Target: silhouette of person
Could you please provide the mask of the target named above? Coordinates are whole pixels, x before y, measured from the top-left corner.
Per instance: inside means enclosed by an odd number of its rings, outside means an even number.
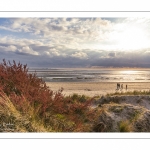
[[[119,90],[120,88],[120,82],[119,84]]]
[[[117,91],[118,89],[118,82],[117,84]]]
[[[117,82],[117,90],[119,90],[120,86],[119,82],[118,84]]]
[[[121,89],[123,89],[123,84],[121,84]]]
[[[126,86],[126,91],[127,89],[127,84]]]

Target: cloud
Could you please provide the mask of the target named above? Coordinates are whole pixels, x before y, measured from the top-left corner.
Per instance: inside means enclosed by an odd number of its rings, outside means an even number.
[[[62,47],[62,49],[74,49],[81,50],[87,48],[95,48],[97,43],[104,41],[107,37],[107,30],[109,31],[111,27],[111,23],[110,21],[106,19],[96,18],[13,18],[8,20],[10,20],[10,25],[4,28],[15,31],[19,33],[26,34],[30,39],[31,40],[26,40],[27,45],[22,45],[25,44],[25,39],[22,39],[23,42],[22,42],[15,40],[15,41],[20,43],[16,43],[17,45],[26,46],[30,46],[31,42],[35,44],[34,38],[39,38],[37,39],[38,43],[40,41],[38,39],[44,40],[40,43],[44,43],[42,44],[47,45],[49,43],[55,47]]]
[[[146,50],[144,53],[144,54],[149,55],[150,55],[150,50]]]
[[[43,53],[44,55],[48,55],[49,57],[50,53],[49,51],[44,51]]]
[[[150,62],[150,43],[149,45],[150,31],[149,27],[150,25],[150,18],[83,18],[9,18],[6,22],[0,23],[0,30],[2,31],[0,34],[0,59],[2,57],[20,60],[24,62],[28,62],[30,65],[66,67],[77,66],[90,66],[94,65],[103,66],[147,66]],[[134,30],[134,36],[129,32]],[[137,30],[137,26],[141,30]],[[136,31],[142,31],[137,33]],[[143,48],[142,46],[146,46]]]
[[[88,57],[88,55],[86,53],[82,52],[76,52],[70,56],[81,59],[87,59]]]
[[[4,26],[0,26],[0,30],[5,30],[13,32],[17,32],[17,31],[10,28]]]
[[[69,55],[63,56],[61,54],[57,55],[57,52],[55,56],[52,52],[58,51],[53,49],[48,51],[44,51],[42,52],[46,54],[39,55],[31,54],[27,51],[31,51],[30,47],[26,47],[22,48],[22,51],[15,51],[17,52],[9,51],[1,51],[1,46],[0,49],[0,55],[1,61],[4,57],[7,60],[16,60],[18,63],[19,61],[22,63],[27,64],[32,67],[34,66],[37,67],[79,67],[94,66],[98,66],[111,67],[109,66],[116,67],[149,67],[150,63],[150,55],[147,55],[143,50],[134,52],[116,52],[116,57],[99,57],[100,55],[107,56],[110,52],[109,53],[101,50],[100,52],[94,51],[86,50],[82,52],[81,51],[77,52],[74,50],[71,51]],[[87,54],[84,52],[88,51]],[[139,54],[143,53],[142,54],[142,55]],[[16,55],[20,54],[19,55],[19,56]],[[74,56],[71,55],[75,54],[74,55]],[[144,50],[147,51],[149,50]],[[88,55],[88,60],[87,58]]]
[[[20,53],[27,54],[35,55],[39,55],[39,53],[35,51],[31,48],[29,46],[25,46],[20,49],[18,49],[19,54]]]
[[[53,25],[51,26],[52,30],[61,31],[66,31],[67,29],[67,27],[57,25]]]
[[[60,53],[54,49],[54,51],[53,49],[51,53],[54,55],[52,56],[60,56]]]
[[[1,46],[0,44],[0,51],[8,51],[15,52],[17,49],[17,47],[13,45],[8,46],[10,45],[5,46]]]
[[[110,52],[109,54],[108,52],[108,57],[116,57],[116,53],[114,52]]]

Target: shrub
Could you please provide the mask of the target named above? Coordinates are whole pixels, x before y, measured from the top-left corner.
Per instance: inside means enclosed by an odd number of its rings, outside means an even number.
[[[17,107],[17,109],[25,109],[25,101],[36,108],[40,107],[40,112],[39,112],[42,116],[51,103],[52,99],[54,93],[46,86],[45,82],[42,81],[42,79],[36,77],[36,73],[32,74],[29,74],[28,71],[27,65],[23,65],[19,63],[17,65],[15,61],[14,60],[12,65],[9,61],[7,64],[5,60],[4,59],[2,64],[0,64],[0,85],[4,92],[10,97],[13,102]]]
[[[1,91],[5,93],[17,111],[22,115],[27,117],[31,121],[35,123],[37,121],[43,124],[42,127],[44,126],[48,131],[75,131],[73,132],[89,131],[92,123],[94,119],[93,118],[95,115],[94,110],[89,107],[91,104],[92,100],[83,95],[81,96],[75,94],[72,96],[64,97],[62,94],[63,88],[59,89],[57,92],[53,92],[46,84],[44,81],[36,76],[36,72],[32,74],[28,72],[27,65],[23,65],[20,63],[17,64],[14,60],[13,63],[7,62],[3,59],[3,63],[0,64],[0,87]]]

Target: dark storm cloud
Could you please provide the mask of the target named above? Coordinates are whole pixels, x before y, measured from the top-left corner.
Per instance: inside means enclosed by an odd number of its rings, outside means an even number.
[[[91,65],[96,66],[101,66],[110,67],[108,66],[115,67],[150,67],[150,55],[146,55],[144,52],[144,50],[139,50],[141,51],[125,52],[119,52],[118,51],[119,55],[117,53],[117,57],[105,58],[106,57],[97,59],[95,61],[91,62]]]
[[[30,47],[38,52],[46,51],[52,49],[56,48],[53,46],[38,46],[34,44],[32,44],[28,46],[30,46]]]
[[[8,43],[0,43],[0,46],[5,47],[7,47],[11,45]]]
[[[20,55],[32,56],[32,54],[30,54],[22,52],[16,51],[15,54]]]
[[[111,52],[107,55],[110,57],[115,57],[116,55],[116,53],[115,52]]]
[[[4,58],[11,61],[14,60],[27,64],[31,67],[45,67],[43,66],[50,67],[84,67],[91,66],[118,67],[150,67],[150,51],[149,49],[131,52],[123,52],[125,51],[119,52],[107,52],[103,50],[96,51],[88,49],[84,49],[81,51],[77,51],[74,49],[70,51],[70,55],[63,56],[61,55],[50,55],[52,56],[45,55],[44,57],[41,55],[35,55],[27,53],[22,52],[17,50],[15,52],[11,51],[2,51],[1,49],[0,56],[1,60]],[[42,47],[46,49],[50,47]],[[89,57],[85,59],[86,55],[87,56]],[[113,57],[116,56],[118,57]]]
[[[66,30],[64,29],[67,29],[62,26],[55,25],[51,25],[52,30],[61,31]]]

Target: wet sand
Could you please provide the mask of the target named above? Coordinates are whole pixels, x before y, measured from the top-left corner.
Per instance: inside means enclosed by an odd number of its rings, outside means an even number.
[[[99,96],[104,95],[109,93],[113,93],[116,92],[117,87],[117,83],[113,82],[48,82],[46,83],[50,88],[51,90],[56,91],[62,87],[64,90],[63,89],[63,94],[67,96],[76,93],[80,95],[84,95],[83,94],[91,97],[95,96]],[[146,83],[147,82],[128,82],[124,83],[120,83],[123,84],[123,89],[122,91],[126,92],[126,84],[127,86],[127,91],[140,90],[150,90],[150,82]]]

